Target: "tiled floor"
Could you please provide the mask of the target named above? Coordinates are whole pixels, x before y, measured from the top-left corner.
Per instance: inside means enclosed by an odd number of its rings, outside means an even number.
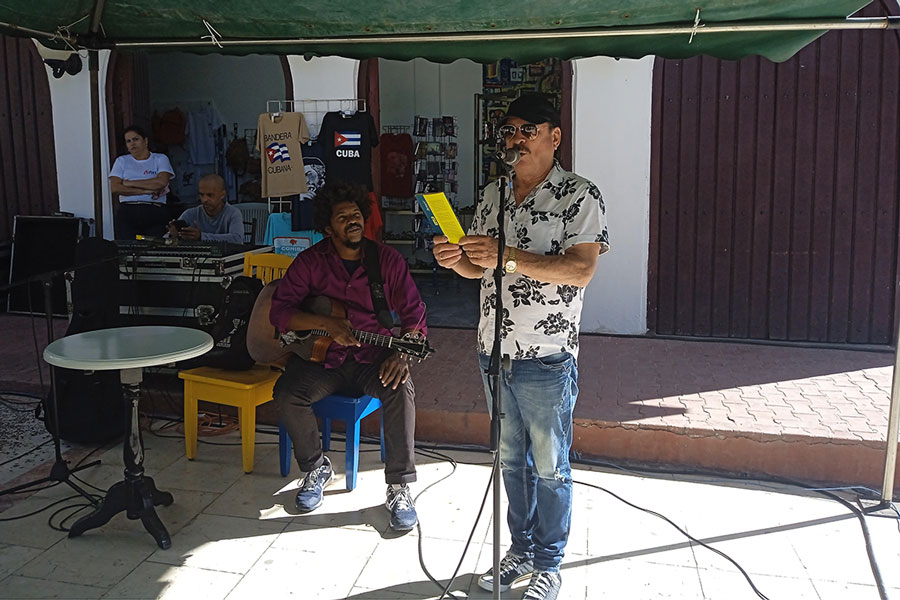
[[[279,476],[274,438],[260,437],[254,474],[241,473],[240,446],[201,444],[196,461],[185,460],[183,439],[146,436],[146,469],[160,488],[174,493],[175,504],[157,510],[174,538],[169,550],[160,550],[139,523],[119,515],[107,525],[72,540],[47,526],[48,514],[67,503],[22,520],[0,522],[0,598],[321,598],[386,599],[439,598],[440,591],[423,570],[419,556],[434,577],[445,585],[461,556],[490,478],[490,454],[452,451],[458,466],[423,455],[418,456],[419,481],[414,486],[422,529],[398,536],[389,530],[381,466],[376,446],[364,446],[357,489],[349,494],[344,488],[342,453],[332,452],[337,474],[319,511],[299,516],[293,506],[296,480]],[[576,467],[575,480],[604,487],[606,492],[576,483],[572,532],[563,566],[562,599],[615,599],[689,598],[738,600],[758,597],[734,565],[690,540],[664,521],[629,506],[610,494],[664,515],[696,537],[733,557],[767,598],[861,600],[878,598],[858,520],[838,502],[786,487],[668,476],[653,477]],[[490,594],[477,588],[475,578],[492,563],[490,495],[452,589],[456,597],[489,598]],[[891,595],[900,598],[900,532],[895,518],[867,517],[874,553]],[[84,480],[103,488],[121,478],[121,449],[113,446],[101,456],[102,465],[80,473]],[[37,510],[71,494],[59,485],[34,494],[0,514],[3,519]],[[236,434],[206,440],[221,444],[237,444]],[[502,596],[519,599],[521,589]]]
[[[619,463],[662,463],[685,469],[701,468],[718,472],[778,475],[815,483],[882,485],[894,355],[887,349],[830,349],[728,342],[582,335],[579,357],[579,396],[575,411],[575,452]],[[413,366],[417,411],[416,435],[418,440],[485,444],[489,438],[487,404],[475,354],[476,332],[470,328],[433,327],[428,338],[437,351],[433,357]],[[40,364],[45,385],[49,375],[39,356],[46,336],[40,319],[36,319],[34,333],[28,316],[0,315],[5,344],[0,344],[0,390],[41,391]],[[421,286],[432,315],[443,314],[448,320],[473,321],[477,303],[464,300],[477,297],[477,282],[439,276],[437,289]],[[50,439],[27,412],[11,413],[0,406],[0,427],[13,434],[0,436],[0,464]],[[153,381],[159,400],[151,409],[177,415],[182,411],[181,381],[171,372]],[[53,454],[48,444],[0,472],[0,486]],[[274,422],[274,410],[265,404],[257,412],[262,422]],[[57,319],[57,336],[65,330],[65,320]],[[145,401],[154,385],[146,385]]]

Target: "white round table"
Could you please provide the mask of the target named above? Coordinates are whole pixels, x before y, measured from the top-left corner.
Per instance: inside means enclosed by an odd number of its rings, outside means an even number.
[[[169,326],[136,326],[90,331],[72,335],[54,341],[45,348],[43,357],[51,365],[72,369],[89,370],[137,369],[171,363],[202,355],[213,347],[213,341],[209,334],[201,330]]]
[[[156,514],[154,506],[172,504],[173,495],[157,490],[152,478],[143,476],[143,445],[138,419],[138,409],[142,368],[168,364],[202,355],[214,346],[210,335],[202,331],[183,327],[161,326],[139,326],[97,330],[75,334],[56,340],[46,347],[43,354],[45,361],[54,366],[82,370],[119,370],[124,399],[131,405],[130,418],[127,425],[124,446],[125,480],[112,485],[97,510],[73,523],[68,537],[80,536],[84,531],[105,525],[115,514],[125,510],[129,519],[139,519],[161,548],[166,549],[172,545],[170,535]]]

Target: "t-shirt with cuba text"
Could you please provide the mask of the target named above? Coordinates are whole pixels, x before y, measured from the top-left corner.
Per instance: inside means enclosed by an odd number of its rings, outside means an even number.
[[[366,112],[360,112],[350,115],[338,112],[329,112],[324,116],[318,138],[323,146],[328,182],[340,181],[364,185],[368,190],[372,192],[372,148],[378,145],[378,134],[372,116]]]
[[[258,124],[257,145],[259,150],[262,170],[261,193],[262,197],[280,197],[307,192],[306,177],[301,149],[301,145],[311,138],[303,113],[287,112],[274,117],[269,113],[259,115]]]

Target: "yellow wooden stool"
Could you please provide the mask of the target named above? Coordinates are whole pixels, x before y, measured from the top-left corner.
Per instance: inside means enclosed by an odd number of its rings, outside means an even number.
[[[192,460],[196,455],[198,432],[198,401],[200,400],[237,407],[242,446],[243,468],[246,473],[252,472],[254,463],[256,416],[256,407],[272,400],[273,387],[281,372],[272,369],[268,366],[256,365],[252,369],[244,371],[230,371],[209,367],[201,367],[179,372],[179,377],[184,380],[184,427],[187,458]]]

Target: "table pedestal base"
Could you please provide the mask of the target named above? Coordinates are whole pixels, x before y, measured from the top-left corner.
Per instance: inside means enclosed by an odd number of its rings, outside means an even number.
[[[115,484],[108,490],[105,498],[95,511],[75,522],[69,532],[69,537],[77,537],[87,530],[105,525],[113,516],[125,510],[128,518],[134,520],[140,519],[146,529],[153,537],[161,549],[171,548],[171,537],[156,513],[154,506],[161,505],[167,506],[173,503],[173,497],[169,492],[158,491],[152,478],[144,476],[143,461],[143,445],[139,422],[138,406],[140,397],[140,384],[143,371],[139,368],[121,369],[120,374],[124,398],[131,406],[130,416],[123,446],[125,469],[125,480]]]
[[[128,518],[134,520],[140,519],[146,529],[155,540],[160,548],[167,549],[171,547],[171,537],[156,513],[154,506],[162,505],[167,506],[173,504],[173,497],[170,493],[158,490],[152,478],[141,476],[135,479],[122,481],[113,485],[108,491],[100,506],[91,514],[81,518],[73,524],[69,532],[69,537],[76,537],[88,530],[103,526],[114,516],[120,512],[125,511]]]

